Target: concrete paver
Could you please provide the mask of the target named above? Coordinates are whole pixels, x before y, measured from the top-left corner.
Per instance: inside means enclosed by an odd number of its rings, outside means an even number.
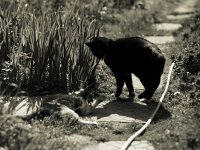
[[[151,106],[147,105],[143,103],[137,102],[133,102],[126,100],[125,100],[121,99],[123,100],[119,100],[108,102],[109,101],[101,102],[104,104],[102,104],[95,109],[93,115],[93,120],[95,120],[98,122],[114,122],[125,123],[132,122],[145,123],[153,112],[157,104],[152,103]]]
[[[179,14],[177,15],[167,15],[166,17],[167,19],[177,21],[178,20],[190,18],[192,15],[193,14]]]
[[[92,150],[90,149],[97,150],[120,150],[121,146],[122,147],[125,142],[126,141],[110,141],[108,142],[100,143],[96,146],[89,147],[86,149],[84,150]],[[151,143],[147,141],[134,141],[130,146],[128,149],[129,150],[153,150],[155,149]]]
[[[164,31],[165,30],[170,31],[174,31],[179,29],[182,28],[182,24],[176,23],[156,23],[158,24],[154,24],[153,27],[154,28],[157,30],[163,30]]]
[[[170,36],[172,35],[168,36],[149,36],[143,37],[153,43],[158,44],[164,44],[174,42],[175,40],[174,36]]]
[[[174,13],[177,14],[190,14],[195,12],[196,11],[195,8],[196,2],[199,0],[188,0],[186,1],[179,7],[174,10]]]

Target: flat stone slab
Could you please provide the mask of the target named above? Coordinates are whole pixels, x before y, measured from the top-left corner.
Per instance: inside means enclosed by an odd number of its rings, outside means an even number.
[[[129,100],[121,99],[123,100],[105,101],[103,102],[94,110],[92,120],[94,120],[98,122],[114,122],[127,123],[131,122],[144,123],[147,121],[157,105],[157,103],[154,103],[147,105],[143,103],[137,102],[136,103]]]
[[[130,122],[144,123],[147,121],[157,105],[157,103],[152,103],[147,105],[143,103],[137,102],[136,103],[136,99],[134,103],[132,100],[123,99],[119,100],[109,101],[104,101],[100,103],[94,111],[93,114],[92,119],[93,121],[102,122],[123,122],[121,123]],[[141,91],[145,89],[144,88],[140,81],[136,76],[132,75],[134,89],[143,92]],[[163,88],[163,87],[166,82],[167,74],[162,73],[164,74],[161,76],[161,80],[160,84],[158,88],[159,89]]]
[[[167,15],[166,18],[170,20],[178,20],[185,19],[189,18],[193,16],[193,14],[179,14],[177,15]]]
[[[4,103],[3,100],[4,97],[0,97],[0,105],[2,105],[2,110],[1,108],[0,113],[5,114],[9,114],[15,116],[26,116],[32,114],[32,113],[37,111],[38,107],[38,103],[36,102],[34,107],[31,107],[31,105],[27,98],[23,100],[20,99],[20,97],[15,97],[11,98],[10,102],[11,101],[13,100],[17,101],[21,101],[14,107],[13,105],[13,109],[14,110],[10,111],[10,107],[12,107],[12,104],[11,106],[9,101],[8,101]]]
[[[175,41],[175,38],[172,36],[148,36],[144,37],[144,38],[153,43],[158,44],[163,44],[170,43]]]
[[[193,8],[181,7],[177,9],[174,11],[174,14],[192,14],[196,12],[197,11]]]
[[[86,149],[84,150],[91,150],[89,149],[98,150],[120,150],[120,149],[126,141],[108,141],[110,142],[99,143],[99,144],[95,146],[89,147]],[[151,143],[147,141],[133,141],[129,148],[127,149],[130,150],[155,150],[155,149]]]
[[[195,11],[195,6],[198,0],[186,0],[181,6],[174,10],[174,13],[177,14],[190,14],[195,12],[196,10]]]
[[[165,31],[163,30],[170,31],[174,31],[179,29],[182,28],[182,24],[174,23],[157,23],[159,24],[154,24],[153,27],[154,28],[157,30],[162,30]]]

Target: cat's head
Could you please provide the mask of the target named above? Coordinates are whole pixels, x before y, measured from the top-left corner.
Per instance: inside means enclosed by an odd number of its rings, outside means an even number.
[[[92,51],[93,55],[97,57],[99,59],[103,59],[106,53],[108,52],[109,48],[109,44],[111,40],[107,38],[103,37],[96,37],[92,40],[94,41],[92,41],[85,43],[90,49]]]

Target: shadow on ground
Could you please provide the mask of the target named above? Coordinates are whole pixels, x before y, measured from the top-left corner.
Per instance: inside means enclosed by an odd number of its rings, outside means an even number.
[[[147,121],[155,109],[158,103],[156,102],[151,103],[147,105],[140,103],[135,103],[129,100],[125,99],[120,99],[122,100],[114,100],[107,103],[101,107],[100,108],[96,108],[93,114],[93,115],[97,117],[97,121],[114,122],[138,122],[143,123]],[[172,114],[161,105],[154,120],[154,122],[158,122],[160,120],[166,119],[170,117],[171,115]]]

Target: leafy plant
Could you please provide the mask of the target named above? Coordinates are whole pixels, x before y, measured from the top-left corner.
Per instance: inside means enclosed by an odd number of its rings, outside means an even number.
[[[26,3],[14,3],[14,2],[9,5],[8,9],[1,10],[0,31],[0,47],[1,59],[0,57],[1,80],[7,84],[12,83],[21,84],[23,88],[36,90],[57,88],[68,91],[75,90],[88,86],[90,82],[94,82],[95,76],[95,71],[98,61],[84,45],[85,42],[96,36],[98,36],[100,27],[97,21],[88,17],[85,13],[85,8],[76,6],[80,3],[75,4],[70,11],[66,12],[62,11],[54,12],[48,10],[46,13],[43,9],[42,15],[39,16],[35,13],[31,12],[28,4],[26,9],[22,7]]]

